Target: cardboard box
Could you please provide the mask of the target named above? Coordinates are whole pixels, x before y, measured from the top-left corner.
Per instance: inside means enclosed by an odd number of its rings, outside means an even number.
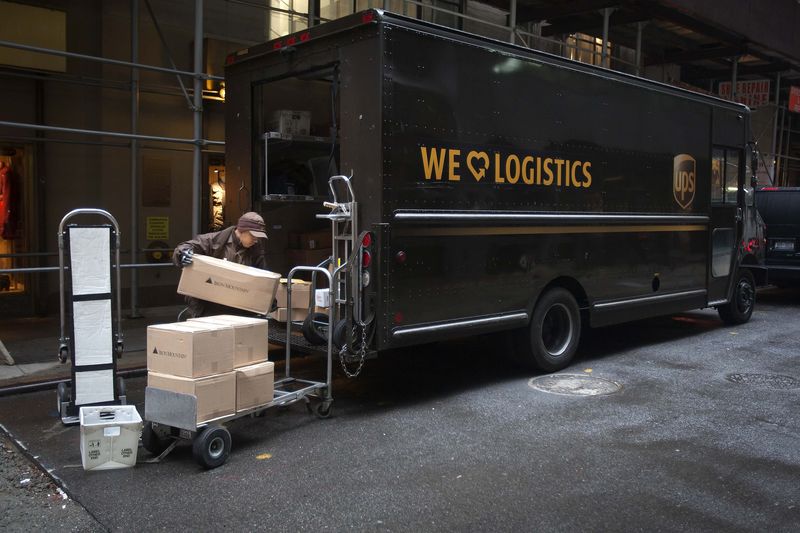
[[[147,365],[149,371],[191,378],[195,378],[232,371],[234,367],[234,329],[228,325],[205,324],[194,322],[178,322],[180,323],[152,325],[147,327]]]
[[[305,281],[293,279],[292,288],[292,308],[297,309],[308,309],[311,299],[311,284]],[[287,286],[286,279],[282,278],[278,287],[276,295],[277,305],[278,308],[287,308]]]
[[[160,389],[184,394],[193,395],[197,398],[197,425],[218,418],[234,414],[236,407],[236,373],[232,371],[225,373],[194,379],[148,371],[148,386]]]
[[[260,363],[236,369],[236,408],[237,412],[250,408],[266,404],[273,400],[274,384],[274,362],[263,362]]]
[[[314,266],[318,265],[323,261],[332,256],[332,248],[323,248],[325,249],[305,250],[286,250],[290,265],[296,266],[300,265],[305,266]]]
[[[297,110],[278,110],[273,112],[269,126],[274,131],[287,135],[310,135],[310,112]]]
[[[291,310],[291,314],[289,314],[287,308],[278,308],[275,312],[270,313],[269,317],[281,322],[285,323],[287,320],[287,316],[291,316],[290,320],[294,322],[297,321],[304,321],[308,313],[306,309],[299,309],[295,308]]]
[[[275,296],[280,274],[206,256],[196,255],[191,265],[183,268],[177,293],[256,313],[267,314]]]
[[[213,316],[190,319],[189,323],[213,324],[233,327],[234,336],[234,367],[237,368],[265,361],[268,355],[268,321],[264,319],[237,316],[233,315],[217,315]]]
[[[80,430],[80,447],[82,463],[84,470],[104,470],[131,467],[136,464],[140,433],[142,429],[142,420],[134,405],[110,405],[81,407],[79,412]]]
[[[299,248],[308,250],[325,249],[332,248],[332,234],[330,229],[311,232],[302,233],[300,236]]]

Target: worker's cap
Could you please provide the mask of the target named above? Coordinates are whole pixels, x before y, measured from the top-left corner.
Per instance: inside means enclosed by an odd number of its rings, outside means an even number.
[[[240,217],[237,223],[237,229],[250,232],[251,235],[258,238],[267,238],[265,231],[265,223],[261,215],[255,212],[247,212]]]

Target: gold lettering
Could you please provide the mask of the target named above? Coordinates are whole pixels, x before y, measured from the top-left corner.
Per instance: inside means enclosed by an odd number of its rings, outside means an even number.
[[[582,170],[585,179],[582,185],[585,188],[589,188],[592,183],[592,177],[589,171],[591,167],[591,162],[587,162],[583,163]]]
[[[495,153],[495,183],[503,183],[506,181],[500,175],[501,164],[500,163],[500,155],[499,153]]]
[[[522,161],[522,178],[525,184],[532,185],[534,181],[533,169],[528,167],[534,162],[534,158],[530,156],[525,156]]]
[[[551,167],[553,160],[552,158],[545,158],[543,164],[544,172],[547,176],[542,182],[543,185],[548,186],[552,184],[554,176]]]
[[[564,163],[564,159],[554,159],[557,169],[556,173],[557,181],[556,185],[561,187],[562,181],[562,167]]]
[[[511,154],[506,161],[505,170],[506,168],[506,178],[508,182],[514,184],[518,182],[520,175],[520,161],[518,156]]]
[[[573,186],[577,187],[581,186],[581,183],[577,181],[576,176],[576,169],[581,165],[581,161],[574,161],[571,166],[569,179],[572,183]]]
[[[432,148],[429,154],[427,147],[420,147],[422,160],[425,174],[425,179],[430,180],[434,172],[436,181],[441,180],[444,161],[445,159],[444,155],[445,151],[443,148],[439,150]]]
[[[536,166],[536,184],[539,185],[541,184],[541,166],[542,160],[539,156],[536,159],[537,168]]]
[[[449,175],[448,177],[449,181],[460,181],[460,177],[455,171],[459,168],[460,164],[455,158],[460,156],[461,151],[457,149],[448,150],[449,154]]]

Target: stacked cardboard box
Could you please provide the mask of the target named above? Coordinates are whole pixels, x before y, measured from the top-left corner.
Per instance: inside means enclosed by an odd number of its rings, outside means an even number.
[[[267,324],[265,320],[224,315],[178,323],[149,326],[147,332],[148,386],[179,393],[194,395],[197,399],[197,425],[272,401],[273,395],[274,364],[267,361]]]
[[[276,301],[277,309],[268,315],[272,318],[280,322],[286,322],[287,320],[296,321],[305,320],[312,297],[311,286],[309,282],[297,279],[292,279],[292,287],[291,310],[288,309],[287,286],[287,278],[281,278],[276,294]]]

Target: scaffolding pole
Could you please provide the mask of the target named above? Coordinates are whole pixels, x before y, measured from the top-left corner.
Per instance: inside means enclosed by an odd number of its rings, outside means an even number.
[[[193,164],[192,197],[192,235],[200,234],[200,213],[201,185],[200,176],[201,170],[202,124],[203,120],[202,97],[202,78],[198,76],[202,71],[203,47],[203,0],[195,0],[194,59],[195,76],[194,81],[194,103],[193,107],[194,117],[194,135]]]
[[[131,263],[138,263],[139,193],[138,164],[138,139],[132,138],[130,144],[130,167],[131,223],[130,231],[131,239]],[[138,132],[139,102],[139,71],[137,67],[131,67],[131,88],[130,92],[131,106],[131,134],[135,136]],[[139,0],[131,0],[131,62],[138,65],[139,29]],[[138,310],[138,273],[137,269],[132,269],[130,277],[130,318],[137,318],[141,316]]]

